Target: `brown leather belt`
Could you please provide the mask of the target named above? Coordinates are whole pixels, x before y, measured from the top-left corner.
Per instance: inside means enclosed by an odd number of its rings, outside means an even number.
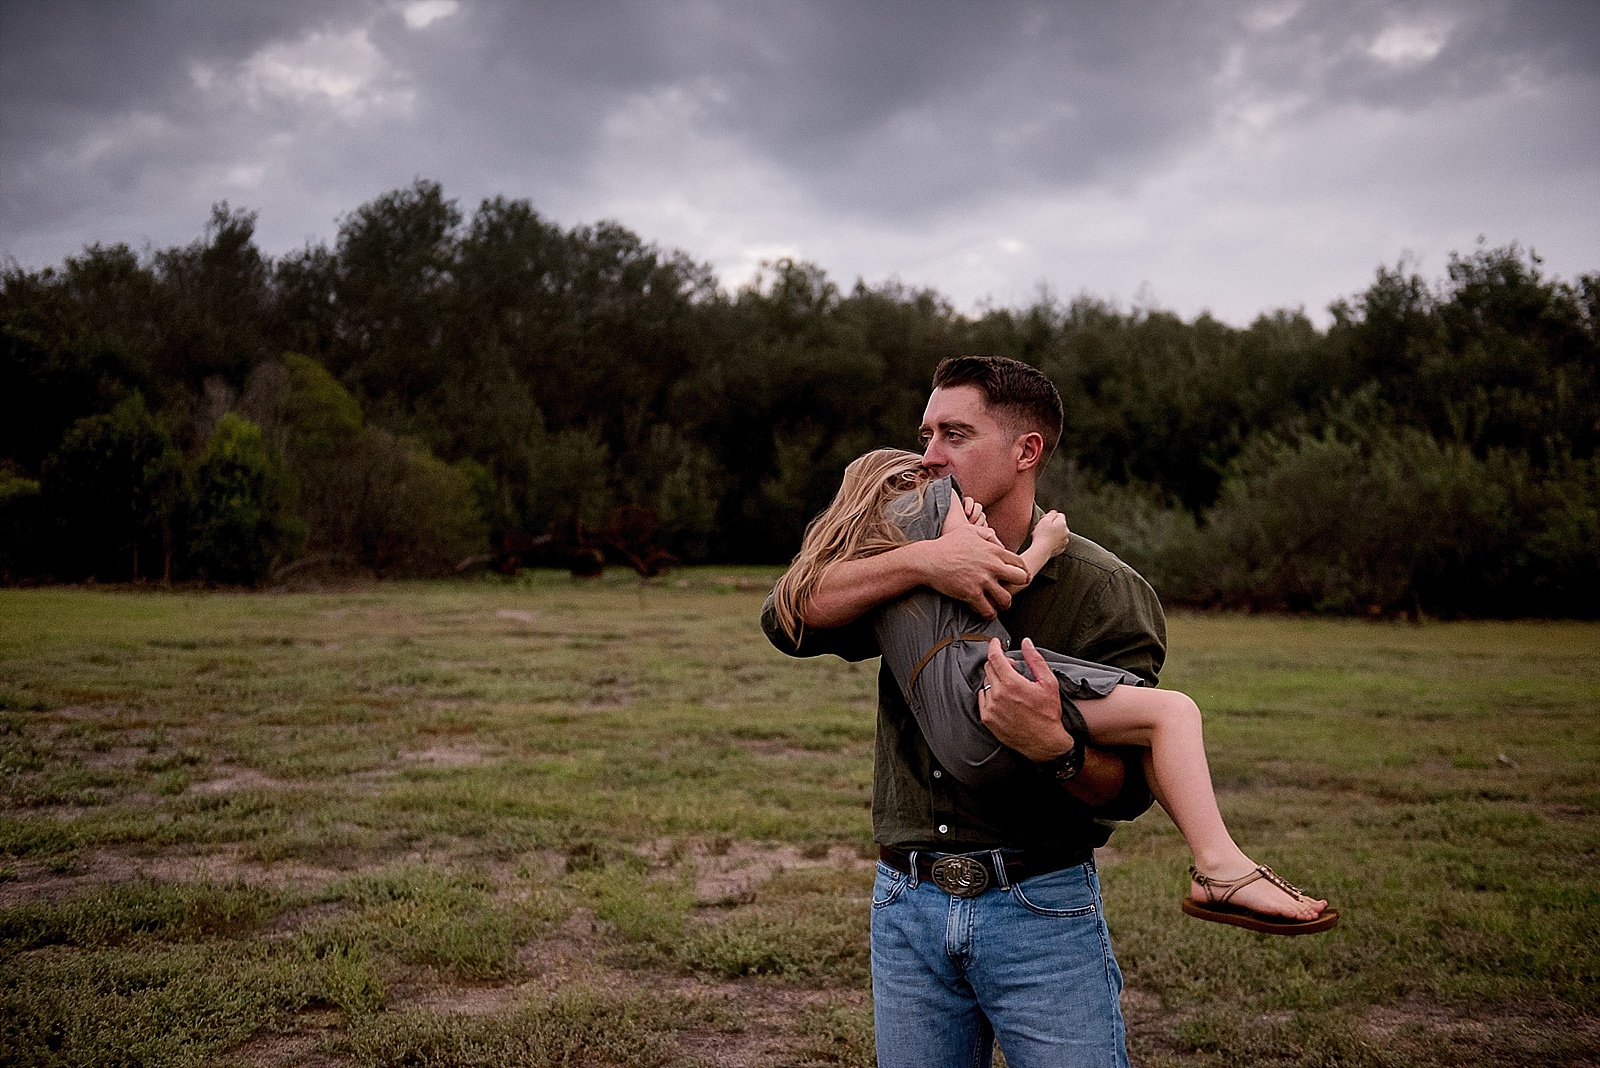
[[[1085,863],[1092,858],[1092,849],[1084,847],[1080,850],[1033,851],[1001,853],[1004,877],[996,870],[993,853],[951,854],[919,851],[915,853],[917,879],[930,881],[946,892],[957,897],[973,897],[992,887],[1008,886],[1029,878]],[[879,857],[883,863],[904,874],[912,875],[911,853],[892,847],[880,846]]]
[[[939,639],[923,656],[915,666],[906,685],[908,690],[914,687],[922,671],[937,653],[955,642],[977,641],[987,643],[995,636],[981,633],[964,633],[956,636],[946,636]]]

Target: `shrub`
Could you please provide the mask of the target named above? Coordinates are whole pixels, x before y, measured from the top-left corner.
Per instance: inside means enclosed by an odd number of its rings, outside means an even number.
[[[31,573],[35,570],[40,538],[41,511],[40,504],[40,482],[22,476],[6,464],[0,463],[0,582],[9,582],[18,576]]]
[[[470,473],[439,460],[419,445],[371,427],[360,434],[341,472],[333,473],[328,487],[348,487],[347,535],[359,561],[383,576],[445,574],[465,558],[487,551],[487,531]]]
[[[274,563],[291,554],[304,538],[304,525],[293,516],[294,483],[280,459],[267,448],[258,425],[233,413],[225,414],[199,457],[194,476],[194,509],[189,548],[193,566],[200,575],[213,581],[251,583],[258,581]]]

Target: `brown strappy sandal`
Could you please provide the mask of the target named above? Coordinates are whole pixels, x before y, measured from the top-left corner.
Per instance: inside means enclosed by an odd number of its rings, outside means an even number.
[[[1230,904],[1230,898],[1245,886],[1263,879],[1296,898],[1306,896],[1300,889],[1290,884],[1265,865],[1258,865],[1253,871],[1237,879],[1224,880],[1204,875],[1191,866],[1189,871],[1194,882],[1205,890],[1208,899],[1203,903],[1186,896],[1181,903],[1182,912],[1195,918],[1232,925],[1262,933],[1291,936],[1317,933],[1331,929],[1339,922],[1339,912],[1330,906],[1312,920],[1298,920],[1262,913],[1244,906]]]

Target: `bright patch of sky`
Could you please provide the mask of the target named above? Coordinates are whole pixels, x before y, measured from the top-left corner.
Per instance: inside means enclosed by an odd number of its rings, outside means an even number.
[[[414,29],[422,29],[439,20],[455,14],[459,7],[459,0],[417,0],[403,5],[402,10],[404,20],[408,26]]]

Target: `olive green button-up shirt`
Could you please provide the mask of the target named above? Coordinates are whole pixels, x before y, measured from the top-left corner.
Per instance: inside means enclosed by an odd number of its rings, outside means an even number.
[[[875,840],[882,845],[953,852],[1002,847],[1066,851],[1102,845],[1111,834],[1106,820],[1132,819],[1151,804],[1138,750],[1126,753],[1127,777],[1120,796],[1105,808],[1089,808],[1044,774],[1021,776],[1005,785],[977,791],[963,786],[937,763],[888,668],[881,668],[874,763],[873,827]],[[1074,535],[1065,551],[1044,566],[1031,585],[1017,594],[1001,620],[1017,644],[1027,636],[1039,647],[1120,668],[1155,684],[1166,653],[1165,618],[1155,591],[1132,568],[1093,541]],[[761,614],[763,629],[773,645],[791,656],[836,655],[855,662],[878,655],[870,615],[842,628],[806,631],[797,647],[778,627],[770,595]]]

